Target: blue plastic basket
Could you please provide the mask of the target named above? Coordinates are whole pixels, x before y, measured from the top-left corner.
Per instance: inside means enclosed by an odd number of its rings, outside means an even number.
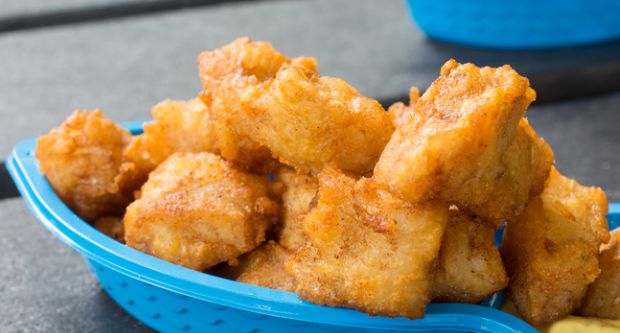
[[[503,293],[498,293],[480,305],[456,304],[429,304],[424,319],[412,320],[400,318],[372,317],[360,312],[349,309],[320,306],[303,301],[293,293],[263,288],[221,278],[172,264],[130,248],[106,236],[78,217],[59,199],[39,169],[33,153],[37,139],[30,139],[17,144],[7,162],[8,169],[17,187],[30,208],[41,222],[55,235],[84,256],[106,292],[129,313],[152,328],[163,332],[186,331],[211,332],[352,332],[357,331],[378,332],[448,331],[507,332],[537,332],[534,328],[521,320],[497,309],[503,302]],[[620,223],[620,205],[612,203],[609,218],[611,227]],[[141,132],[142,122],[132,122],[123,126],[135,134]]]
[[[620,1],[613,0],[453,0],[407,0],[412,17],[422,31],[432,38],[445,41],[476,46],[509,49],[546,48],[596,43],[620,38]]]

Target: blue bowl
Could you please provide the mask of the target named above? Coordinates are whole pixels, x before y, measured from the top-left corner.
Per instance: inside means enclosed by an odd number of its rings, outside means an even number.
[[[607,41],[620,38],[620,0],[494,0],[490,1],[480,0],[408,0],[407,2],[412,16],[422,31],[433,39],[475,46],[506,49],[520,49],[545,48],[580,45]]]
[[[303,301],[293,293],[259,287],[241,283],[181,267],[140,252],[113,240],[98,231],[71,211],[54,192],[44,175],[40,171],[33,153],[36,145],[36,139],[30,139],[17,144],[7,162],[7,167],[21,194],[34,214],[52,233],[84,256],[106,292],[124,309],[139,320],[156,330],[164,332],[187,331],[212,332],[341,332],[345,331],[386,332],[440,331],[513,332],[537,332],[534,328],[521,320],[497,309],[503,304],[504,292],[497,293],[480,305],[458,304],[429,304],[424,319],[412,320],[403,318],[372,317],[355,310],[321,306]],[[609,216],[610,227],[620,223],[620,204],[612,204]],[[123,125],[135,134],[142,130],[142,122],[134,122]]]

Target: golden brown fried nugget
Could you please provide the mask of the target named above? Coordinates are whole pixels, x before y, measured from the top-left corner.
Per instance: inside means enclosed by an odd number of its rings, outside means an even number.
[[[103,217],[96,220],[94,224],[95,228],[99,230],[99,231],[116,240],[123,243],[124,241],[124,226],[122,218],[118,217]]]
[[[287,167],[281,167],[277,174],[276,179],[284,184],[285,190],[282,196],[282,204],[279,235],[279,244],[290,250],[294,251],[304,246],[308,241],[304,231],[304,221],[305,217],[310,210],[313,202],[316,196],[318,184],[316,178],[306,175],[301,174]]]
[[[512,144],[517,126],[527,107],[535,99],[535,93],[529,86],[528,80],[520,75],[509,66],[497,68],[479,68],[471,64],[460,65],[451,59],[442,68],[440,76],[416,102],[411,116],[396,130],[376,165],[374,177],[379,181],[388,185],[392,192],[411,202],[421,202],[431,199],[440,199],[451,202],[493,222],[503,219],[496,216],[484,216],[474,208],[490,200],[497,179],[505,172],[506,166],[501,163],[502,154]]]
[[[542,138],[538,137],[524,117],[520,122],[512,142],[508,148],[500,155],[500,159],[493,168],[500,168],[505,171],[498,177],[492,173],[486,172],[481,175],[479,180],[491,187],[485,196],[489,199],[485,201],[473,200],[469,201],[467,209],[489,219],[498,227],[502,225],[507,218],[511,218],[520,214],[530,198],[540,193],[548,176],[554,160],[551,148]],[[470,188],[462,193],[470,193],[475,192],[476,188]],[[458,201],[463,201],[467,198],[459,198]]]
[[[53,129],[47,134],[39,138],[35,154],[39,162],[39,166],[60,198],[74,211],[81,217],[89,221],[93,221],[102,216],[121,216],[132,195],[119,186],[117,180],[118,170],[122,162],[122,151],[131,139],[131,134],[105,118],[100,110],[93,111],[76,111],[57,128]]]
[[[530,188],[530,197],[536,196],[542,192],[546,181],[550,174],[550,172],[554,163],[554,154],[550,147],[541,136],[540,138],[525,118],[520,121],[519,126],[529,138],[532,143],[532,184]]]
[[[315,75],[296,65],[285,65],[278,72],[275,79],[264,83],[250,93],[243,96],[243,100],[247,107],[243,108],[253,121],[254,127],[250,136],[268,148],[279,161],[305,173],[318,174],[326,164],[330,163],[342,170],[362,175],[371,171],[393,132],[393,126],[386,112],[376,100],[365,97],[341,79]]]
[[[582,186],[575,181],[561,175],[553,168],[542,193],[531,200],[521,215],[508,222],[504,236],[501,251],[510,280],[510,294],[521,316],[529,322],[535,324],[551,322],[569,314],[578,308],[589,284],[593,282],[599,274],[598,259],[599,246],[609,239],[606,220],[607,202],[604,192],[600,188]]]
[[[409,95],[409,104],[408,106],[401,102],[397,102],[390,106],[387,112],[394,127],[398,127],[406,122],[406,118],[410,116],[413,111],[413,107],[419,98],[419,91],[417,87],[414,86],[410,88]]]
[[[269,241],[256,249],[240,258],[239,268],[241,273],[236,280],[242,282],[267,288],[289,291],[294,291],[294,280],[291,274],[288,273],[285,268],[286,262],[291,258],[291,252],[273,241]]]
[[[293,273],[297,284],[296,293],[302,298],[318,304],[354,308],[372,315],[397,316],[416,318],[423,316],[426,304],[431,300],[432,267],[439,248],[448,217],[446,204],[435,202],[412,204],[400,200],[367,179],[358,181],[333,169],[328,168],[319,175],[318,205],[307,215],[305,222],[305,230],[312,244],[299,250],[288,264],[289,271]]]
[[[478,303],[492,294],[506,287],[509,282],[503,265],[499,251],[495,245],[495,229],[486,223],[475,219],[452,206],[450,212],[450,219],[446,228],[439,254],[432,288],[435,300],[451,302]]]
[[[149,172],[175,152],[207,152],[218,153],[217,140],[212,119],[208,109],[200,99],[196,98],[188,101],[178,100],[165,100],[156,105],[152,110],[153,122],[144,125],[144,133],[133,138],[124,152],[124,157],[127,162],[123,167],[126,173],[131,172],[132,179],[127,180],[134,182],[133,188],[137,188],[146,181]]]
[[[280,67],[292,61],[275,50],[270,43],[262,42],[254,42],[247,38],[239,38],[230,44],[211,52],[202,52],[198,57],[198,63],[200,78],[205,89],[200,97],[211,109],[213,116],[220,150],[223,157],[241,166],[256,171],[265,172],[273,170],[277,164],[268,149],[257,142],[249,135],[252,131],[252,119],[248,118],[240,102],[242,96],[250,89],[264,81],[274,78]],[[302,58],[294,61],[308,70],[316,72],[316,62],[312,59]]]
[[[199,57],[199,67],[205,91],[201,98],[212,108],[217,124],[220,150],[225,158],[254,170],[262,169],[272,155],[283,163],[295,167],[298,171],[319,173],[326,163],[333,163],[343,170],[363,174],[370,172],[394,129],[389,118],[377,101],[363,96],[341,79],[319,76],[314,59],[306,58],[289,59],[274,50],[270,43],[254,42],[244,38],[214,52],[203,52]]]
[[[593,284],[588,287],[587,293],[582,303],[581,309],[579,311],[581,315],[613,319],[620,319],[620,229],[616,229],[610,233],[611,238],[610,242],[602,246],[599,258],[599,265],[601,272]]]
[[[277,218],[279,213],[278,206],[270,197],[268,178],[239,171],[218,156],[204,153],[175,153],[153,171],[141,190],[141,197],[128,207],[124,218],[125,228],[125,240],[128,245],[144,252],[174,263],[197,270],[203,270],[218,263],[234,259],[240,255],[250,251],[264,241],[266,231]]]

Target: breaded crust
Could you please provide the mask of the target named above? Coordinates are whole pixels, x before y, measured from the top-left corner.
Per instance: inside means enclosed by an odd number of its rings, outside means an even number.
[[[445,231],[437,261],[437,267],[434,275],[433,288],[434,300],[446,302],[478,303],[494,293],[508,286],[508,280],[499,251],[495,244],[495,229],[483,221],[474,218],[453,206],[450,210],[450,219]]]
[[[596,279],[600,272],[598,259],[599,247],[609,239],[606,217],[608,206],[604,192],[599,188],[582,186],[575,181],[563,176],[553,168],[545,184],[544,191],[530,201],[522,214],[508,222],[503,239],[501,251],[510,280],[509,291],[517,309],[523,318],[533,324],[549,323],[570,314],[579,307],[589,285]]]
[[[415,103],[412,114],[394,133],[382,154],[375,168],[373,177],[388,186],[393,193],[410,202],[422,202],[433,199],[439,199],[453,203],[479,216],[498,224],[504,217],[490,216],[495,210],[478,208],[493,196],[494,185],[499,177],[506,172],[507,167],[502,161],[502,155],[513,142],[518,124],[528,106],[535,98],[535,93],[529,86],[528,80],[506,65],[498,68],[479,68],[471,64],[460,65],[451,59],[442,68],[440,76]],[[499,208],[500,212],[509,209]]]
[[[109,216],[121,216],[126,206],[131,200],[131,192],[121,187],[117,178],[123,160],[122,153],[131,138],[131,134],[104,117],[100,110],[92,111],[76,111],[62,123],[60,127],[53,129],[47,134],[39,138],[35,152],[40,168],[60,198],[81,217],[88,221],[93,222],[100,217]]]
[[[308,175],[301,174],[288,167],[283,166],[278,171],[275,179],[284,185],[285,189],[282,195],[282,205],[280,222],[278,230],[278,240],[279,244],[288,249],[294,251],[306,245],[308,240],[304,230],[304,220],[306,215],[313,207],[313,203],[316,198],[317,190],[318,186],[316,178]]]
[[[279,205],[271,198],[268,178],[240,171],[220,157],[209,153],[175,153],[153,171],[141,190],[141,196],[128,207],[124,219],[126,244],[141,251],[180,265],[197,270],[203,270],[223,261],[233,260],[242,254],[252,250],[265,240],[265,232],[276,220],[279,214]]]
[[[612,319],[620,319],[620,229],[616,229],[610,233],[611,238],[609,242],[601,247],[601,251],[599,257],[599,267],[601,272],[593,284],[590,285],[579,311],[581,315]]]
[[[447,205],[438,201],[415,205],[405,202],[395,197],[365,177],[359,181],[329,167],[319,175],[318,205],[306,216],[305,231],[311,241],[310,245],[298,251],[288,265],[289,270],[294,276],[297,284],[295,292],[302,298],[318,304],[354,308],[372,315],[418,318],[423,316],[426,304],[431,300],[431,291],[433,264],[438,252],[448,218]]]
[[[200,99],[196,98],[187,101],[183,100],[165,100],[157,104],[151,111],[153,120],[145,125],[143,134],[134,136],[129,144],[123,152],[124,162],[122,167],[123,181],[127,182],[129,187],[137,189],[147,180],[148,174],[172,154],[176,152],[210,152],[215,153],[219,151],[212,117],[209,110]]]
[[[286,271],[285,266],[291,256],[291,252],[273,241],[269,241],[256,249],[240,258],[239,269],[241,273],[236,280],[240,282],[246,283],[267,288],[276,289],[286,291],[295,291],[295,283],[292,275]]]

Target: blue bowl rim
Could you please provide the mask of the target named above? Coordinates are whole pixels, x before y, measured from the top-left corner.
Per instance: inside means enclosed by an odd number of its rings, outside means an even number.
[[[511,315],[489,307],[467,304],[429,304],[424,318],[415,320],[403,318],[372,317],[356,310],[316,305],[302,300],[293,293],[250,285],[188,269],[143,253],[118,242],[102,234],[70,210],[55,193],[39,169],[33,154],[36,143],[36,137],[18,143],[7,161],[8,170],[22,196],[38,219],[56,236],[83,255],[111,269],[143,282],[170,291],[204,301],[246,311],[287,319],[346,327],[410,330],[449,329],[476,330],[484,329],[497,332],[537,332],[534,328],[523,321]],[[126,122],[122,126],[135,134],[140,134],[144,121]],[[613,202],[610,206],[610,216],[620,219],[620,204]]]
[[[564,48],[583,47],[612,42],[620,40],[620,34],[619,30],[607,31],[603,30],[591,31],[592,27],[581,22],[571,25],[574,32],[561,34],[556,31],[538,34],[538,38],[531,39],[533,32],[529,31],[510,38],[503,35],[490,37],[486,34],[462,33],[453,34],[455,27],[446,31],[445,22],[455,22],[454,17],[450,20],[441,20],[427,14],[424,7],[430,6],[434,9],[445,9],[445,4],[438,1],[424,3],[414,0],[404,0],[410,17],[414,23],[425,35],[434,40],[465,46],[479,48],[510,51],[527,50],[544,50],[558,48]],[[493,9],[493,5],[488,5],[481,1],[461,2],[461,6],[467,8],[466,12],[475,12],[479,15],[484,15],[487,21],[497,16]],[[541,14],[558,16],[558,6],[551,2],[544,6],[528,6],[534,9],[526,14],[532,18]],[[599,6],[603,2],[613,3],[609,0],[596,1],[598,6],[589,4],[589,9],[595,13],[588,13],[594,17],[607,13],[613,13],[612,8]],[[501,4],[505,11],[516,11],[521,7],[536,4],[536,0],[528,0],[524,6],[523,1],[505,2]],[[563,13],[573,20],[588,17],[584,13],[582,8],[576,7],[568,7],[569,11]],[[505,26],[505,21],[494,19],[490,25]],[[461,25],[472,22],[465,20],[455,20]]]

